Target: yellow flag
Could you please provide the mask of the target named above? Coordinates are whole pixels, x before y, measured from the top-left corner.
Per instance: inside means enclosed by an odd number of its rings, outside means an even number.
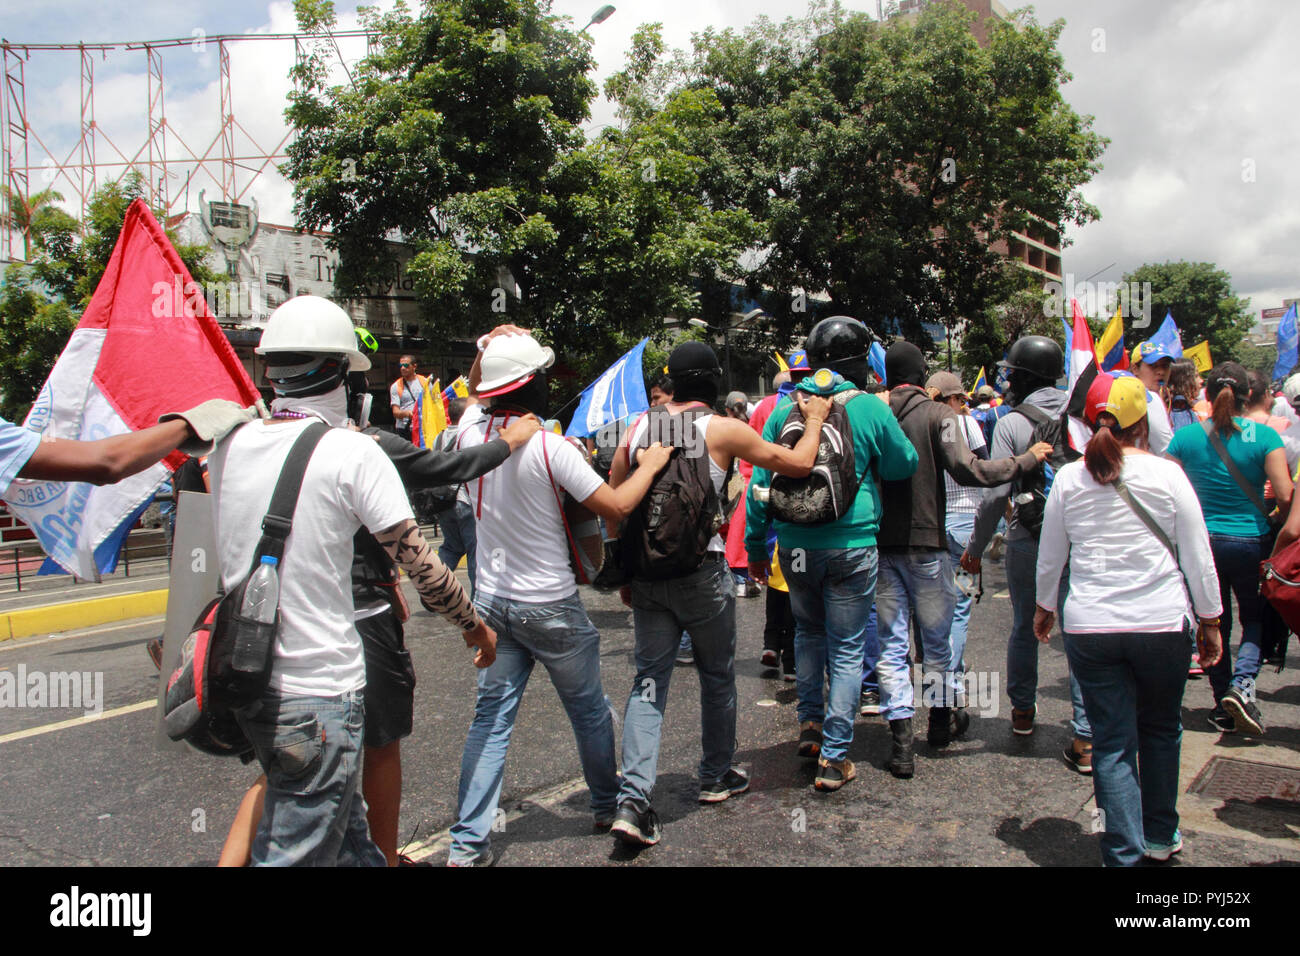
[[[447,422],[442,399],[440,380],[436,380],[424,387],[423,394],[420,422],[424,439],[423,447],[431,449],[433,441],[439,433],[447,427]]]
[[[789,371],[788,365],[784,357],[778,352],[774,352],[775,357],[780,371],[785,372]]]
[[[1213,366],[1212,360],[1208,345],[1208,339],[1183,350],[1183,357],[1192,360],[1195,364],[1198,371],[1202,373],[1209,371]]]

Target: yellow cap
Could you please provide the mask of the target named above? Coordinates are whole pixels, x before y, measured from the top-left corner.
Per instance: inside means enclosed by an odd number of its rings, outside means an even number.
[[[1113,415],[1122,429],[1126,429],[1147,415],[1147,390],[1140,380],[1134,377],[1124,376],[1115,379],[1105,400],[1101,405],[1100,410]]]

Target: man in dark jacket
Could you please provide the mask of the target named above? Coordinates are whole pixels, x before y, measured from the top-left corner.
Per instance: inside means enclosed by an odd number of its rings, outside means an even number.
[[[911,607],[916,609],[918,630],[924,651],[924,696],[930,705],[928,743],[935,747],[948,745],[954,728],[950,725],[957,687],[948,638],[958,592],[946,537],[946,505],[945,470],[961,485],[984,487],[998,486],[1032,470],[1051,452],[1051,445],[1042,442],[1019,456],[990,461],[980,460],[970,449],[952,408],[931,398],[922,386],[926,376],[926,362],[919,348],[907,342],[897,342],[886,352],[886,374],[890,390],[890,406],[900,426],[917,451],[919,462],[915,473],[907,480],[882,482],[883,514],[878,540],[880,567],[876,597],[881,653],[877,668],[882,697],[882,711],[896,735],[889,769],[898,777],[911,777],[913,770],[910,721],[914,713],[914,692],[907,666]],[[963,733],[970,719],[960,710],[957,734]]]

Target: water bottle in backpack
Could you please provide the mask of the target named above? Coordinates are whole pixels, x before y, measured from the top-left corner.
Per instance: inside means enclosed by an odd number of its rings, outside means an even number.
[[[237,672],[254,672],[264,667],[274,640],[278,616],[279,583],[276,556],[263,555],[258,566],[245,585],[243,598],[236,621],[236,633],[231,665]]]

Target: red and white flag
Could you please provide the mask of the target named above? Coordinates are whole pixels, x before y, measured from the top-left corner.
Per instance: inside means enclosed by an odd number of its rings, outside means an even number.
[[[184,410],[209,399],[222,398],[247,406],[259,400],[259,394],[209,310],[202,292],[144,201],[137,198],[128,208],[122,230],[104,275],[23,425],[49,439],[95,440],[155,425],[161,414]],[[32,528],[47,555],[68,572],[84,577],[113,571],[123,539],[165,479],[186,459],[176,451],[161,462],[114,485],[15,480],[3,497],[13,514]]]
[[[1069,359],[1067,416],[1069,444],[1081,454],[1092,436],[1092,430],[1085,422],[1086,396],[1099,371],[1090,327],[1077,301],[1072,298],[1072,329],[1071,352]]]

